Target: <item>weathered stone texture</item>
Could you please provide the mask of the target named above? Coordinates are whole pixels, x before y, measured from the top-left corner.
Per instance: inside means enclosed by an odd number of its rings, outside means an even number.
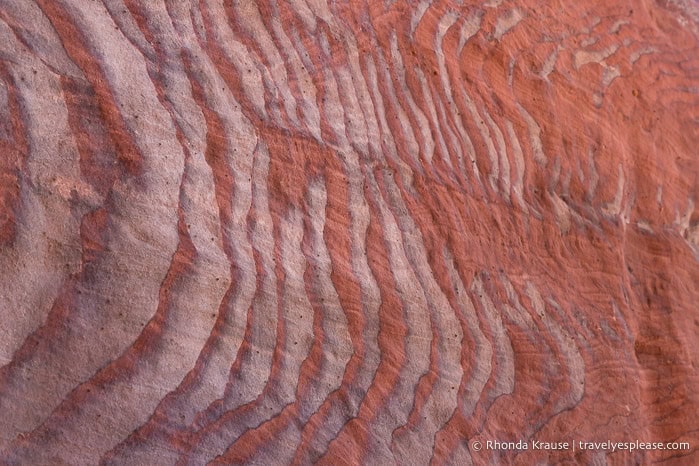
[[[696,2],[636,0],[603,1],[209,0],[0,0],[0,463],[5,464],[451,464],[699,464],[699,11]],[[577,450],[491,450],[486,441],[602,441],[687,442],[688,448],[645,451]]]

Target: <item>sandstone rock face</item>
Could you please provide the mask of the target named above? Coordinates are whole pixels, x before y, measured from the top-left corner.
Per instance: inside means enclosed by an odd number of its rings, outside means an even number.
[[[693,1],[538,1],[118,0],[3,0],[0,5],[0,452],[2,464],[422,464],[699,464],[699,14]],[[605,442],[663,442],[663,447],[624,449],[578,443]],[[558,450],[535,442],[576,442]],[[527,448],[494,443],[523,441]]]

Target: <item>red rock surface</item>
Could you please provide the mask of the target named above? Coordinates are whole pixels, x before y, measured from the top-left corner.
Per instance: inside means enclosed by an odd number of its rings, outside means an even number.
[[[699,464],[699,158],[699,15],[695,1],[451,1],[5,0],[0,3],[0,456],[6,464],[460,464]],[[581,449],[578,441],[678,442],[666,450]],[[576,442],[577,448],[552,451],[534,449],[534,441]],[[488,449],[488,440],[528,444],[527,450]]]

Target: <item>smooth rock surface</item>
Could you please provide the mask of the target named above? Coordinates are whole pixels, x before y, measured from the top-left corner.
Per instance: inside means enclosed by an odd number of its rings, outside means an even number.
[[[549,1],[263,0],[3,0],[0,9],[0,464],[333,464],[699,464],[699,6],[691,0]],[[666,449],[617,449],[580,442],[670,442]],[[528,448],[493,448],[490,442],[525,442]],[[536,442],[575,443],[559,450]]]

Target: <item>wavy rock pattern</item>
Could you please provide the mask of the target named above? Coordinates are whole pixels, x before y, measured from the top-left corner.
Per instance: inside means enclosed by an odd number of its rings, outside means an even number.
[[[699,209],[699,19],[696,3],[675,1],[555,2],[539,0],[504,1],[152,0],[4,0],[0,7],[0,456],[7,464],[537,464],[570,461],[580,464],[699,464]],[[472,440],[625,440],[690,442],[686,451],[475,451]]]

